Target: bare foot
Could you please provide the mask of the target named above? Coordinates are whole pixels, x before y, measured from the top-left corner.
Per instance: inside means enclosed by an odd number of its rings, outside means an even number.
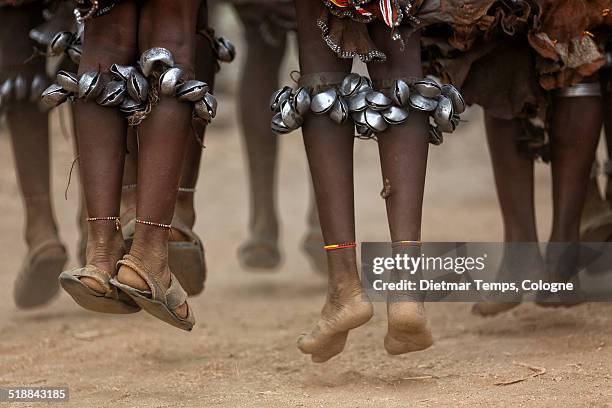
[[[429,347],[433,344],[433,339],[427,321],[423,304],[424,303],[411,301],[389,302],[387,306],[388,320],[388,331],[384,341],[384,346],[388,353],[392,355],[398,355],[410,352],[423,350]]]
[[[515,283],[520,289],[520,283],[525,279],[535,279],[543,277],[545,268],[544,262],[538,249],[535,253],[526,252],[522,244],[514,245],[510,243],[496,278],[496,282]],[[510,310],[520,305],[523,299],[523,293],[522,290],[518,292],[496,293],[487,300],[474,304],[471,311],[475,315],[486,317],[491,317]],[[518,252],[512,253],[517,250]]]
[[[319,225],[315,227],[311,227],[309,231],[306,234],[302,244],[302,248],[303,250],[309,258],[311,265],[316,272],[326,275],[328,270],[327,259],[323,245],[323,238]]]
[[[140,249],[135,240],[129,253],[140,260],[146,271],[150,271],[152,276],[166,289],[169,288],[171,279],[171,272],[168,266],[167,255],[162,252],[149,249]],[[142,291],[151,291],[150,287],[142,277],[134,270],[122,264],[118,271],[116,280],[121,283]],[[188,314],[188,304],[187,301],[172,311],[182,318],[186,318]]]
[[[362,292],[361,285],[357,283],[346,289],[339,289],[335,292],[329,293],[320,318],[315,327],[310,333],[302,334],[297,340],[298,347],[304,354],[310,354],[313,362],[323,363],[343,351],[348,335],[348,331],[364,324],[370,320],[373,314],[373,307]]]

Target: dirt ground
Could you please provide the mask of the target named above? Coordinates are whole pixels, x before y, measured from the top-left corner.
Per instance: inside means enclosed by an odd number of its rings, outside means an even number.
[[[528,303],[505,315],[486,320],[470,315],[470,304],[434,304],[427,306],[436,342],[430,350],[400,357],[387,356],[382,345],[386,326],[384,305],[380,304],[372,321],[351,333],[345,353],[320,366],[313,363],[294,346],[298,335],[313,326],[325,296],[325,279],[313,271],[298,247],[305,229],[308,178],[301,138],[297,133],[282,137],[279,188],[284,263],[277,272],[267,274],[244,271],[234,254],[246,231],[247,200],[242,146],[233,115],[234,107],[232,96],[221,95],[220,115],[207,137],[202,176],[197,194],[199,216],[196,228],[206,241],[209,275],[206,292],[190,301],[199,322],[192,333],[184,333],[143,314],[117,317],[85,312],[63,294],[45,309],[31,312],[18,311],[12,301],[12,285],[26,249],[21,236],[23,218],[7,135],[0,133],[0,299],[0,386],[69,386],[71,407],[398,407],[462,406],[612,407],[612,304],[588,304],[569,310],[545,310]],[[479,110],[471,110],[468,122],[440,147],[431,149],[422,239],[434,241],[499,241],[502,235],[501,224]],[[388,240],[376,146],[374,142],[358,142],[355,150],[358,241]],[[62,237],[71,250],[71,265],[75,265],[77,185],[73,182],[66,202],[63,195],[72,156],[70,141],[60,133],[57,114],[54,118],[53,168],[55,201]],[[550,227],[548,168],[537,165],[539,227],[544,240]],[[495,383],[524,380],[504,387]],[[45,405],[21,403],[20,407]]]

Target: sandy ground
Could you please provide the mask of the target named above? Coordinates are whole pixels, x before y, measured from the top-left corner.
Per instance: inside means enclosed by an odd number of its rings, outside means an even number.
[[[435,304],[427,306],[436,342],[428,351],[397,357],[386,356],[382,343],[386,328],[385,305],[377,305],[373,321],[351,333],[345,353],[325,364],[317,366],[295,348],[295,339],[315,322],[325,294],[325,279],[311,270],[299,246],[305,227],[308,176],[301,139],[297,133],[283,137],[279,177],[284,263],[276,273],[259,274],[241,270],[234,253],[245,234],[247,205],[242,146],[233,116],[234,106],[231,96],[221,96],[221,114],[208,136],[202,175],[197,194],[199,218],[195,229],[206,239],[209,274],[206,293],[190,301],[199,322],[192,333],[183,333],[142,313],[125,317],[108,316],[83,311],[64,294],[41,311],[19,312],[12,303],[12,284],[26,250],[20,234],[23,220],[6,132],[0,138],[0,293],[0,386],[70,386],[70,407],[278,407],[535,406],[612,407],[612,304],[588,304],[569,310],[546,310],[526,304],[508,314],[487,320],[471,316],[469,304]],[[479,111],[472,110],[468,122],[442,146],[431,151],[423,227],[423,239],[442,241],[498,241],[502,237],[501,224]],[[373,142],[358,142],[355,150],[356,160],[358,241],[388,240],[376,146]],[[71,266],[75,264],[77,186],[71,185],[68,202],[62,197],[72,157],[70,141],[56,131],[53,140],[55,201],[62,237],[71,249]],[[537,169],[539,227],[544,240],[550,225],[548,168],[540,164]],[[494,384],[517,379],[526,380],[505,387]],[[546,373],[531,378],[540,367]],[[20,407],[45,405],[22,403]],[[53,128],[60,130],[55,115]]]

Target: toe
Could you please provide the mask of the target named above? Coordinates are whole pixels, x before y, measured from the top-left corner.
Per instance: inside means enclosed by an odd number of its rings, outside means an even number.
[[[117,280],[123,284],[142,291],[150,291],[149,287],[145,280],[136,272],[130,268],[122,264],[117,274]]]
[[[106,288],[99,282],[95,279],[88,277],[81,277],[80,280],[81,282],[92,290],[96,292],[101,294],[105,294],[107,292],[107,288]]]

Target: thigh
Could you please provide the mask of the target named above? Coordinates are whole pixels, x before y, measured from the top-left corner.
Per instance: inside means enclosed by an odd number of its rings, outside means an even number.
[[[164,47],[172,52],[176,63],[188,71],[195,66],[195,39],[201,3],[201,0],[145,0],[142,6],[139,25],[139,47],[141,52],[153,47]]]
[[[390,28],[380,21],[375,21],[369,24],[368,28],[371,38],[376,45],[387,57],[386,62],[373,62],[368,64],[368,70],[371,76],[374,81],[384,79],[394,79],[404,77],[422,77],[420,38],[420,34],[417,32],[409,36],[402,34],[403,42],[399,40],[393,40]]]
[[[99,70],[108,71],[112,64],[134,65],[136,61],[137,47],[138,7],[134,1],[122,1],[108,13],[86,21],[84,35],[84,48],[79,69],[80,73]]]
[[[324,4],[319,0],[295,0],[295,7],[296,9],[300,65],[302,74],[321,72],[349,72],[352,66],[352,59],[341,59],[330,49],[322,37],[321,32],[317,24],[318,19],[324,11]]]

